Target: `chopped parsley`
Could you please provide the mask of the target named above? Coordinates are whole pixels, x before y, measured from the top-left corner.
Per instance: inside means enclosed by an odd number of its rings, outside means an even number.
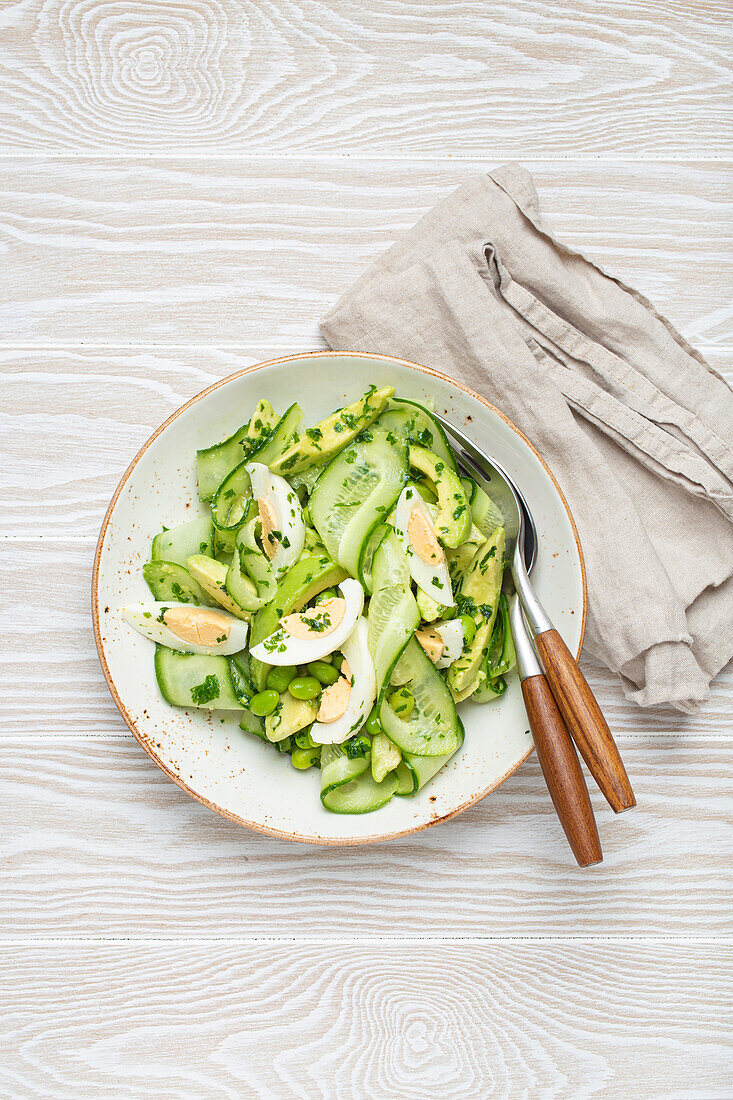
[[[220,684],[217,676],[212,674],[207,675],[202,683],[191,688],[190,691],[192,700],[195,705],[203,705],[219,697],[220,695]]]
[[[173,581],[171,585],[171,590],[172,594],[178,601],[183,603],[194,602],[198,602],[193,596],[185,591],[179,582]]]

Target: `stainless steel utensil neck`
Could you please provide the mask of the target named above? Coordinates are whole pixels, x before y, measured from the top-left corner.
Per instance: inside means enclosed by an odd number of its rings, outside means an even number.
[[[542,675],[543,671],[533,646],[532,641],[523,618],[521,606],[516,592],[509,600],[509,607],[510,621],[516,656],[518,674],[521,681],[537,675]]]
[[[527,622],[533,634],[536,635],[552,629],[552,624],[534,591],[527,572],[521,547],[521,539],[518,538],[515,547],[511,563],[511,568],[514,584],[522,604]]]

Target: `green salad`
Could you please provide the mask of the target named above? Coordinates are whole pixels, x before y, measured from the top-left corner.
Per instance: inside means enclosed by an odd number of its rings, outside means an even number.
[[[248,422],[228,438],[196,452],[198,487],[207,514],[155,535],[143,575],[155,601],[123,609],[126,622],[155,643],[155,673],[162,696],[172,706],[238,712],[241,729],[288,755],[294,769],[319,769],[322,805],[335,813],[363,813],[378,809],[396,795],[411,796],[429,782],[460,747],[465,735],[456,705],[466,700],[484,704],[503,694],[514,653],[502,580],[506,562],[503,517],[495,504],[471,478],[461,476],[445,433],[427,408],[373,386],[363,397],[307,429],[297,403],[278,416],[268,401],[260,400]]]

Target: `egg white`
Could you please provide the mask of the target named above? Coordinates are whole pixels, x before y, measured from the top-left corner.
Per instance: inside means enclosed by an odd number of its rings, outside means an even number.
[[[439,668],[447,668],[460,657],[464,647],[465,633],[463,625],[458,618],[437,623],[433,623],[432,627],[440,637],[444,644],[444,651],[435,665]]]
[[[301,505],[296,493],[284,478],[273,473],[262,463],[252,462],[245,466],[251,481],[253,499],[263,498],[268,501],[276,517],[276,527],[282,536],[282,540],[275,543],[275,552],[270,562],[278,579],[299,559],[303,551],[305,536],[305,524]]]
[[[362,612],[364,603],[364,590],[357,580],[349,578],[340,583],[338,587],[346,603],[346,608],[344,618],[336,629],[326,634],[315,632],[309,638],[297,638],[289,634],[281,627],[262,642],[252,647],[251,653],[254,658],[268,665],[285,666],[306,664],[326,656],[341,648],[353,631]]]
[[[170,601],[166,602],[143,603],[122,609],[122,614],[126,622],[142,635],[152,641],[177,651],[205,655],[227,655],[239,652],[245,648],[247,640],[248,624],[221,609],[216,609],[217,616],[223,616],[228,622],[230,629],[229,637],[221,643],[209,645],[200,645],[186,641],[178,636],[164,623],[158,620],[166,609],[180,607],[193,614],[210,612],[215,609]]]
[[[409,485],[401,492],[395,511],[395,533],[405,553],[411,577],[422,591],[442,606],[452,606],[454,601],[447,560],[436,564],[425,563],[413,547],[410,540],[409,529],[410,518],[415,511],[420,512],[432,528],[433,524],[433,515],[415,487]]]
[[[368,628],[367,619],[360,617],[355,628],[347,640],[341,646],[342,653],[348,663],[352,681],[351,691],[346,711],[340,718],[330,723],[314,722],[309,733],[316,744],[340,744],[358,731],[365,721],[374,703],[376,696],[376,676],[373,661],[367,644]]]

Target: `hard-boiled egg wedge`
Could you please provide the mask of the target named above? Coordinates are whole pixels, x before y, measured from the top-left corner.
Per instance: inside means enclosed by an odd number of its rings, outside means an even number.
[[[459,619],[453,619],[434,624],[435,630],[442,640],[444,645],[443,652],[437,663],[437,668],[446,668],[461,656],[464,647],[465,633],[463,625]]]
[[[405,552],[411,576],[421,590],[442,606],[452,606],[453,601],[451,582],[445,554],[434,532],[431,512],[415,487],[409,485],[401,492],[395,511],[395,533]]]
[[[376,677],[373,663],[367,644],[368,628],[366,619],[361,617],[351,635],[341,646],[344,659],[339,680],[323,690],[316,722],[311,726],[310,734],[315,744],[340,744],[357,732],[366,720],[376,698]]]
[[[416,638],[426,653],[438,668],[448,668],[461,654],[463,649],[465,634],[463,625],[458,618],[433,624],[416,632]]]
[[[122,614],[129,625],[152,641],[178,651],[204,655],[226,655],[235,653],[245,648],[249,625],[229,613],[208,607],[199,607],[188,604],[157,602],[149,604],[140,604],[123,609]]]
[[[339,585],[341,596],[328,599],[297,614],[288,615],[282,620],[278,629],[264,641],[252,647],[251,652],[253,657],[269,665],[284,666],[308,664],[342,648],[354,629],[363,609],[364,591],[358,581],[348,578]]]
[[[269,559],[277,576],[282,576],[300,557],[304,548],[305,526],[301,505],[295,492],[281,476],[272,473],[264,464],[253,462],[244,466],[250,476],[253,497],[257,504],[262,526],[262,543],[264,552]]]

